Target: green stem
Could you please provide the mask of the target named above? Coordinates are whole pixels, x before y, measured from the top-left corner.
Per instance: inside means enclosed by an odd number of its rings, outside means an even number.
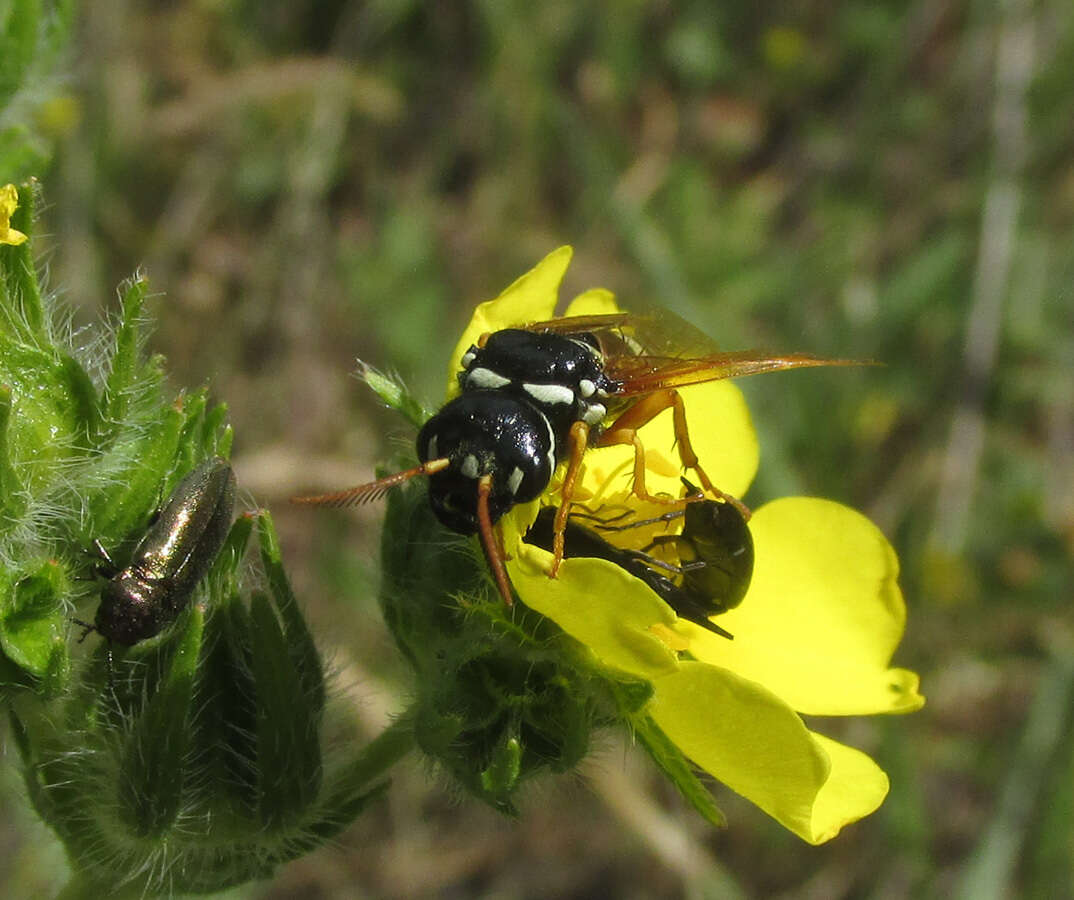
[[[362,749],[355,758],[336,779],[336,792],[355,793],[371,782],[384,775],[416,746],[413,728],[413,717],[410,710],[398,717],[379,735]]]

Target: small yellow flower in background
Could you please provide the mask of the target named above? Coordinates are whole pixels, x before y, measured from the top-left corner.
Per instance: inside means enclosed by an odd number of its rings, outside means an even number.
[[[17,190],[13,184],[6,184],[0,188],[0,244],[19,245],[27,240],[27,235],[10,227],[10,218],[18,206],[18,195]]]
[[[650,682],[654,693],[643,711],[688,758],[810,843],[820,844],[879,806],[889,790],[887,775],[864,753],[809,730],[798,714],[833,716],[912,712],[923,705],[915,673],[888,665],[904,629],[905,609],[897,583],[898,563],[894,551],[879,530],[861,514],[834,502],[806,497],[780,499],[758,508],[749,523],[756,560],[751,586],[742,604],[717,620],[736,637],[730,641],[681,618],[644,583],[608,560],[565,558],[556,579],[548,578],[551,554],[522,540],[542,504],[558,505],[558,477],[540,500],[512,509],[501,521],[509,576],[522,601],[586,646],[603,667]],[[715,486],[742,497],[756,473],[760,455],[743,394],[728,380],[681,388],[694,448]],[[572,249],[562,246],[493,300],[478,306],[451,359],[448,394],[455,395],[461,357],[483,333],[552,317]],[[640,519],[649,514],[630,493],[633,448],[615,446],[586,451],[575,500],[631,506]],[[638,432],[646,449],[647,486],[652,493],[682,494],[670,409]],[[617,311],[609,292],[591,289],[578,297],[566,309],[567,316]]]

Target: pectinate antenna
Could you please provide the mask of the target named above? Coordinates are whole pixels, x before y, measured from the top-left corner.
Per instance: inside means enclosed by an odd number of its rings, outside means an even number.
[[[416,467],[386,476],[375,481],[353,487],[342,491],[319,495],[291,497],[291,503],[340,508],[368,503],[382,498],[390,489],[415,477],[431,475],[448,467],[451,461],[445,457],[428,461]]]

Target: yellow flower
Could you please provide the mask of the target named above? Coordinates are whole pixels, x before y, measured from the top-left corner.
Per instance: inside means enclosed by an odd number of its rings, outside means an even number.
[[[613,563],[593,558],[566,558],[555,580],[547,577],[552,554],[521,540],[542,504],[558,505],[557,478],[541,500],[515,508],[501,519],[509,576],[522,601],[586,646],[603,667],[649,681],[654,692],[644,711],[688,758],[809,842],[818,845],[878,807],[889,789],[886,775],[866,754],[809,730],[798,713],[824,716],[908,712],[922,706],[916,674],[888,666],[904,628],[905,609],[897,582],[898,558],[879,530],[860,514],[839,504],[814,498],[784,498],[759,507],[750,522],[756,561],[750,589],[740,606],[719,617],[719,624],[736,636],[732,642],[680,618],[644,583]],[[681,388],[693,444],[714,484],[737,497],[745,493],[757,469],[759,448],[741,392],[728,381]],[[562,246],[492,301],[479,305],[451,360],[448,392],[456,392],[461,357],[482,333],[552,317],[572,249]],[[611,447],[587,451],[576,497],[638,504],[630,495],[632,447]],[[680,495],[680,473],[669,409],[642,430],[649,490]],[[591,289],[570,303],[566,316],[615,311],[614,299],[607,291]]]
[[[18,206],[18,195],[17,190],[13,184],[6,184],[0,188],[0,244],[19,245],[27,240],[27,235],[15,229],[10,228],[10,218]]]

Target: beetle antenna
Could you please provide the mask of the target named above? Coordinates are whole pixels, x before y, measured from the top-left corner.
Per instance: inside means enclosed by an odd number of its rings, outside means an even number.
[[[363,504],[377,500],[384,496],[388,490],[417,476],[430,475],[449,467],[450,461],[446,456],[423,463],[416,467],[393,474],[371,482],[340,491],[321,495],[301,496],[291,497],[291,503],[339,508]]]
[[[507,606],[513,606],[513,600],[506,571],[504,567],[503,551],[498,544],[489,512],[488,501],[492,485],[492,478],[489,473],[479,478],[477,486],[477,513],[481,542],[498,588]]]

